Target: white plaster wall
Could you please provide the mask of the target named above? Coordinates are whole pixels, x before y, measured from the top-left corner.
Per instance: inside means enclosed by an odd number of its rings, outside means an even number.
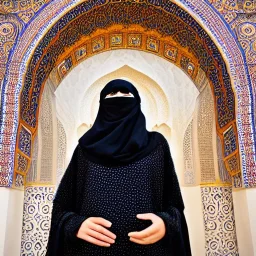
[[[252,237],[253,253],[254,256],[256,255],[256,189],[254,188],[252,189],[247,189],[246,192],[246,197],[248,205],[249,218],[250,222],[250,228]]]
[[[1,228],[0,237],[0,255],[4,255],[4,250],[6,231],[7,227],[6,223],[8,211],[8,207],[9,193],[10,190],[9,189],[0,187],[0,197],[1,201],[0,216],[0,230]]]
[[[0,197],[1,201],[0,218],[0,256],[19,256],[20,254],[21,239],[22,229],[23,205],[24,192],[20,190],[5,188],[0,187]]]
[[[241,256],[256,256],[256,189],[240,189],[238,190],[234,190],[233,193],[234,209],[236,225],[237,238],[238,242],[239,254]]]
[[[190,239],[192,254],[194,256],[204,256],[205,254],[205,241],[204,226],[203,219],[204,219],[201,200],[201,191],[200,186],[195,186],[197,187],[181,187],[181,190],[185,205],[185,214],[188,225]]]

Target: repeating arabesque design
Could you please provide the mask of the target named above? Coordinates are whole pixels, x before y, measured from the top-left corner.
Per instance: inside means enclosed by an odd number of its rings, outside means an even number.
[[[256,146],[255,144],[256,140],[255,123],[255,99],[252,98],[256,87],[256,79],[253,80],[253,65],[249,65],[249,74],[247,71],[246,58],[243,51],[237,42],[237,40],[234,34],[226,22],[217,14],[212,5],[209,5],[207,1],[189,0],[180,0],[182,7],[201,21],[207,28],[217,41],[223,52],[229,61],[229,66],[230,74],[233,79],[234,87],[236,89],[237,99],[237,121],[239,141],[239,151],[241,155],[242,162],[243,182],[246,187],[254,187],[256,184],[256,171],[255,150]]]
[[[59,55],[63,53],[64,49],[71,46],[80,39],[81,35],[93,33],[99,27],[105,28],[116,23],[116,17],[122,17],[122,21],[127,25],[138,23],[147,29],[154,25],[157,31],[163,36],[172,36],[177,43],[183,47],[188,47],[191,52],[198,58],[201,69],[206,72],[214,87],[218,118],[218,123],[220,128],[224,127],[229,122],[234,120],[234,97],[226,67],[222,58],[216,47],[199,25],[195,25],[192,20],[188,20],[187,24],[182,22],[175,12],[181,11],[178,7],[172,4],[172,6],[166,5],[164,10],[156,9],[153,5],[142,5],[135,3],[132,5],[126,2],[118,3],[118,8],[114,8],[117,4],[110,4],[91,10],[90,15],[86,15],[86,20],[83,15],[73,21],[69,20],[70,15],[66,15],[60,22],[63,28],[64,24],[68,24],[66,28],[61,31],[58,27],[58,23],[46,34],[44,39],[40,43],[36,50],[36,53],[31,60],[26,77],[21,99],[23,107],[21,111],[21,116],[25,122],[35,128],[37,124],[37,120],[38,102],[41,89],[41,86],[55,65]],[[69,57],[62,65],[68,71],[72,65],[72,61]],[[180,62],[181,68],[188,67],[189,59],[182,57]],[[101,37],[97,51],[105,49],[104,38]],[[31,90],[32,80],[34,78],[34,85],[30,100],[27,92]],[[159,21],[163,21],[172,26],[161,26]],[[203,46],[203,41],[210,45],[208,49]],[[52,45],[48,43],[55,37],[57,38]],[[147,17],[151,14],[153,19],[148,22]],[[224,95],[221,83],[225,86],[226,90]],[[81,10],[83,5],[79,5],[79,10],[74,10],[74,12]],[[44,48],[48,49],[47,54],[42,55],[42,52],[46,52]],[[187,14],[183,11],[182,16],[184,19]],[[236,134],[232,141],[236,143]],[[193,65],[190,65],[190,69],[193,69]],[[159,48],[155,45],[155,50]],[[96,16],[101,18],[95,19]],[[136,45],[138,48],[141,44]],[[39,68],[35,71],[35,67]],[[127,13],[127,15],[122,14]]]
[[[213,98],[211,94],[211,88],[207,85],[200,95],[200,102],[198,112],[198,121],[197,125],[198,135],[198,148],[200,156],[200,160],[201,178],[200,182],[203,183],[210,183],[210,182],[214,183],[216,180],[215,170],[214,163],[214,153],[212,139],[213,141],[213,131],[214,105]]]
[[[32,255],[45,255],[46,251],[46,246],[48,239],[49,231],[51,216],[52,202],[54,194],[54,188],[50,187],[28,186],[25,190],[24,200],[23,221],[22,233],[21,242],[21,255],[27,256]]]
[[[193,161],[193,143],[192,139],[193,127],[193,119],[189,124],[186,130],[183,142],[183,146],[184,162],[184,181],[185,185],[196,185],[196,180],[195,169]]]
[[[207,256],[220,255],[239,255],[237,242],[235,222],[233,203],[232,196],[232,187],[201,187],[201,194],[203,206],[204,223],[205,231],[205,242],[206,254]]]
[[[243,160],[243,167],[245,179],[245,184],[248,185],[252,185],[256,183],[256,179],[253,175],[253,166],[251,165],[249,166],[250,157],[249,156],[247,161]],[[1,162],[5,163],[5,167],[6,171],[1,174],[1,184],[6,184],[10,183],[12,179],[9,173],[13,169],[12,164],[5,162],[7,161],[2,161],[3,155],[3,153],[1,153]],[[190,9],[199,15],[202,15],[201,17],[204,21],[205,17],[205,16],[199,13],[201,12],[196,8],[198,4],[196,0],[194,0],[187,3],[187,1],[181,1],[181,2],[186,4],[188,9]],[[191,27],[197,26],[196,24],[190,16],[184,12],[180,12],[180,17],[185,21],[189,23],[191,23]],[[152,23],[151,20],[154,20],[154,15],[153,13],[148,16],[147,24],[149,28],[154,29],[157,24]],[[90,2],[86,3],[83,10],[87,11],[95,5],[95,2]],[[165,11],[168,11],[173,13],[175,12],[175,7],[173,12],[172,8],[170,8],[172,3],[168,3],[165,7]],[[246,84],[244,80],[247,79],[241,74],[245,71],[243,71],[244,67],[241,72],[241,73],[240,77],[236,76],[241,80],[242,78],[242,83]],[[14,154],[13,147],[8,150],[5,150],[5,155],[6,157],[9,153]],[[116,17],[117,22],[120,21],[124,21],[125,17],[121,15],[120,17]],[[101,15],[101,18],[98,23],[100,26],[104,25],[104,20]],[[148,2],[154,4],[157,6],[164,2],[165,4],[165,1],[161,2]],[[52,13],[52,15],[57,13],[57,7],[55,3],[51,3],[56,9],[56,11]],[[247,140],[251,139],[249,134],[247,139],[247,137],[241,139],[243,144],[245,138]],[[10,127],[12,130],[10,122],[8,122],[8,127],[6,127],[6,123],[3,129]],[[14,90],[13,92],[9,91],[9,95],[11,98],[13,94],[14,96]],[[76,15],[78,14],[78,10],[76,10],[76,12],[71,13],[71,17],[72,15]],[[213,17],[215,21],[214,21],[217,25],[216,21],[217,22],[219,18],[217,17]],[[225,34],[222,26],[218,27],[221,29],[223,35]],[[49,20],[49,17],[43,17],[46,15],[44,13],[42,17],[46,18],[46,20]],[[207,25],[208,20],[205,20],[205,26],[209,25],[209,22]],[[72,1],[74,2],[68,4],[71,6],[76,2],[78,1]],[[101,5],[105,3],[103,2],[97,2],[97,4]],[[231,44],[227,44],[228,46],[233,47],[233,43],[229,43]],[[1,136],[5,136],[3,135],[5,134],[2,129],[1,134]],[[138,11],[138,9],[134,8],[134,12]],[[3,104],[5,108],[5,106],[6,102],[10,102],[12,101],[7,101]],[[207,13],[209,13],[210,7],[208,11],[204,8]],[[167,25],[163,28],[168,30]],[[205,3],[204,1],[203,5],[207,5],[206,1]],[[58,28],[61,29],[61,23]],[[64,6],[62,3],[59,8],[62,8],[61,5]],[[220,41],[225,40],[223,37]],[[139,2],[144,2],[144,5],[146,1],[141,1]],[[243,128],[241,124],[239,124],[241,128]],[[10,12],[14,13],[14,11],[9,11],[10,14]],[[84,33],[88,32],[85,29]],[[234,55],[239,57],[239,54]],[[40,54],[36,56],[39,58]],[[248,115],[250,113],[249,109],[248,111]],[[43,10],[43,4],[41,10]],[[16,87],[17,91],[19,87]],[[187,15],[182,15],[185,13]],[[28,31],[29,30],[25,31],[24,32],[24,33]],[[241,62],[239,61],[239,66]],[[209,45],[209,42],[206,43]],[[241,152],[244,154],[244,151]],[[252,166],[252,169],[249,167]],[[36,100],[36,98],[32,99]],[[227,81],[226,79],[223,80]],[[228,52],[225,53],[228,54]],[[5,149],[7,149],[6,146]],[[131,0],[130,3],[132,2]],[[12,6],[11,9],[13,8]],[[33,27],[32,25],[31,28]],[[249,69],[252,70],[254,69]],[[251,179],[249,178],[252,177]]]
[[[0,10],[0,84],[4,77],[4,75],[8,59],[9,54],[22,29],[22,25],[19,21],[16,16],[12,14],[6,15],[2,14]]]
[[[98,28],[104,28],[109,26],[118,22],[122,23],[124,19],[126,25],[134,24],[138,23],[147,29],[152,29],[152,25],[162,36],[171,36],[183,47],[188,47],[200,61],[200,66],[208,75],[214,86],[218,116],[218,123],[220,127],[224,127],[228,122],[234,120],[234,96],[225,64],[218,50],[207,34],[203,30],[199,25],[195,25],[185,12],[180,14],[181,10],[175,5],[170,3],[163,9],[157,9],[152,5],[141,5],[137,4],[131,5],[122,1],[120,4],[109,4],[90,10],[90,15],[82,16],[73,21],[69,18],[75,16],[77,12],[83,10],[83,4],[72,11],[73,13],[68,14],[48,32],[35,51],[37,53],[31,60],[25,80],[24,88],[22,92],[22,106],[21,114],[24,121],[32,127],[36,127],[36,116],[41,86],[48,74],[54,66],[58,57],[64,50],[64,48],[72,46],[83,34],[90,34]],[[68,24],[66,30],[60,31],[59,24]],[[48,44],[56,35],[58,39],[55,43],[48,46]],[[31,98],[27,92],[31,89],[32,83],[31,78],[34,82]],[[184,23],[177,17],[178,13],[185,21],[186,19],[188,24]],[[47,54],[41,55],[47,46],[48,48]],[[204,46],[203,43],[209,45],[207,50]],[[121,22],[117,18],[122,17]],[[148,17],[152,17],[148,21]],[[224,85],[225,89],[220,85]],[[102,19],[95,18],[96,16]],[[122,14],[127,13],[127,15]]]

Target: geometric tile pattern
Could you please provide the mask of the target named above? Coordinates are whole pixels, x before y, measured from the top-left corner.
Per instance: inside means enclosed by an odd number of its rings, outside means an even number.
[[[243,183],[241,173],[239,173],[233,176],[232,177],[232,183],[234,188],[242,188]]]
[[[19,174],[17,174],[15,180],[15,187],[18,187],[23,188],[24,184],[24,176],[23,176]]]
[[[182,47],[188,47],[188,50],[200,61],[200,66],[206,73],[214,88],[216,101],[218,123],[219,127],[223,127],[234,120],[234,96],[225,64],[217,48],[208,36],[196,22],[191,23],[188,17],[185,19],[180,20],[178,15],[189,16],[177,6],[171,2],[164,7],[156,9],[154,1],[144,1],[146,5],[135,3],[132,6],[125,2],[111,2],[97,8],[93,8],[98,2],[91,1],[90,10],[87,4],[83,3],[78,7],[71,11],[71,15],[65,15],[59,22],[61,29],[56,23],[52,28],[45,36],[39,44],[36,50],[37,54],[33,56],[28,66],[21,98],[22,105],[21,110],[21,117],[31,127],[35,128],[37,124],[36,117],[40,92],[40,87],[55,64],[61,53],[63,53],[64,49],[70,47],[80,40],[82,35],[88,35],[94,32],[99,28],[107,28],[114,24],[121,24],[126,23],[126,25],[139,24],[146,29],[153,29],[158,32],[161,36],[168,36],[173,37],[174,41]],[[186,70],[188,74],[192,76],[195,69],[194,65],[187,57],[182,57],[180,61],[181,67]],[[101,36],[93,41],[91,46],[93,54],[107,47],[103,44],[104,40]],[[128,38],[128,47],[141,47],[142,43],[135,33]],[[158,47],[158,42],[151,39],[150,46],[150,51],[157,51]],[[62,65],[64,71],[70,68],[70,64],[66,60]],[[125,19],[121,18],[124,12],[129,12],[129,19]],[[158,26],[163,21],[170,26]],[[93,17],[101,15],[102,22]],[[144,20],[149,17],[153,16],[148,22]],[[213,60],[218,59],[218,64]],[[72,17],[78,17],[75,21]],[[57,40],[52,41],[55,36]],[[27,93],[31,90],[32,94]],[[114,19],[112,17],[121,17]],[[48,54],[44,54],[47,50]]]
[[[239,173],[240,166],[239,162],[239,158],[235,155],[234,155],[230,157],[229,157],[225,160],[228,171],[231,176],[233,176],[238,173]]]
[[[30,131],[23,126],[22,125],[20,130],[19,137],[19,147],[18,145],[19,150],[28,156],[32,155],[31,154],[31,141],[32,137]]]
[[[17,155],[18,161],[17,168],[18,166],[17,171],[21,172],[25,174],[27,170],[28,166],[28,159],[18,153]]]
[[[193,120],[191,120],[186,130],[183,143],[183,147],[184,163],[184,181],[185,185],[194,185],[195,187],[196,183],[195,170],[193,160],[193,143],[192,139],[193,125]]]
[[[224,255],[237,256],[239,255],[237,242],[235,222],[233,205],[232,192],[232,186],[228,187],[201,187],[201,196],[202,200],[204,221],[205,235],[205,247],[207,256]]]
[[[225,157],[226,157],[232,153],[237,149],[236,141],[236,137],[235,132],[233,126],[230,126],[226,131],[225,130],[223,135],[224,137],[224,153]]]
[[[16,150],[15,146],[17,135],[18,137],[17,130],[19,122],[19,99],[21,87],[21,78],[26,69],[25,58],[29,57],[30,52],[33,48],[35,43],[42,35],[43,30],[47,28],[54,18],[61,14],[62,10],[66,9],[69,5],[66,0],[61,0],[57,1],[50,1],[48,5],[44,5],[38,12],[38,16],[34,17],[23,29],[19,34],[19,40],[15,42],[14,47],[9,52],[9,59],[7,63],[7,68],[4,69],[6,73],[4,82],[1,86],[1,99],[0,122],[0,165],[1,169],[0,174],[0,186],[11,186],[13,181],[14,159],[14,155]],[[2,30],[0,28],[0,41],[3,42],[3,35],[1,34]],[[12,16],[17,14],[4,14],[4,18]],[[0,63],[0,70],[1,70],[3,63]],[[13,1],[18,4],[22,1]],[[21,3],[25,5],[25,0]],[[8,4],[9,0],[4,2]],[[26,37],[25,41],[21,40]],[[4,30],[5,34],[8,31]],[[36,2],[41,2],[40,0]]]
[[[242,156],[242,164],[244,180],[246,186],[252,186],[256,185],[256,166],[254,157],[255,153],[254,122],[251,122],[253,116],[252,105],[253,107],[252,90],[252,86],[256,86],[256,83],[249,79],[251,74],[245,67],[246,63],[240,48],[238,47],[234,36],[227,25],[218,15],[211,4],[207,1],[191,0],[181,0],[176,2],[190,13],[197,17],[208,31],[222,47],[222,52],[226,57],[229,63],[230,73],[236,89],[238,100],[238,110],[237,114],[239,139]],[[34,49],[33,47],[37,44],[44,33],[52,23],[55,18],[64,10],[76,5],[77,1],[68,1],[60,0],[59,2],[53,1],[43,7],[44,1],[34,1],[39,3],[34,12],[38,11],[38,16],[33,21],[29,22],[25,30],[20,33],[20,39],[15,46],[14,50],[9,51],[10,68],[7,69],[7,79],[3,86],[2,102],[1,123],[3,123],[0,132],[0,163],[5,168],[0,174],[0,184],[5,186],[12,183],[13,159],[15,150],[14,143],[16,136],[15,132],[18,124],[18,98],[22,84],[21,76],[17,73],[25,74],[26,62]],[[192,19],[185,11],[180,13],[182,21],[189,22],[194,19]],[[165,11],[173,12],[179,8],[172,3],[168,3],[172,8],[166,4]],[[145,21],[150,25],[150,29],[154,29],[152,21],[154,16],[149,15]],[[159,1],[147,1],[151,4],[159,7]],[[91,5],[84,6],[84,11],[88,11],[93,5],[93,0]],[[157,41],[152,43],[152,53],[157,47]],[[40,51],[34,51],[35,56],[40,57]],[[96,1],[98,6],[102,5],[105,1]],[[229,82],[225,76],[223,81],[225,85]],[[32,6],[32,1],[27,1],[29,8]],[[244,6],[244,10],[248,13],[250,8]],[[193,70],[193,66],[189,66],[189,72]],[[8,135],[6,131],[12,131],[12,135]],[[142,0],[137,2],[141,4],[146,2]],[[99,20],[98,24],[103,25],[102,20]],[[29,115],[35,114],[32,110]],[[196,23],[193,21],[192,28]],[[221,68],[225,70],[224,66],[219,67]],[[57,29],[61,30],[61,25]],[[209,41],[205,43],[209,46]],[[88,33],[85,29],[84,34]],[[216,91],[217,95],[221,92]],[[214,4],[215,1],[210,1]],[[185,38],[184,35],[180,38]],[[43,61],[48,61],[47,58]],[[77,8],[74,13],[79,9]]]
[[[4,3],[8,4],[8,1],[1,1],[0,4],[0,85],[4,77],[6,66],[8,59],[9,54],[22,29],[22,25],[19,21],[19,20],[16,16],[12,14],[6,15],[1,10]]]
[[[23,218],[23,222],[21,244],[21,255],[25,256],[38,255],[45,255],[49,232],[51,215],[52,206],[52,202],[54,194],[54,187],[36,187],[30,186],[25,189],[24,203]]]
[[[200,183],[215,183],[216,179],[213,155],[214,156],[213,142],[212,144],[213,138],[213,132],[214,104],[210,86],[206,86],[202,92],[201,91],[200,97],[198,103],[198,111],[197,133],[199,157],[200,165],[200,172],[201,176]]]
[[[229,63],[230,74],[233,79],[237,97],[237,125],[239,140],[239,149],[242,161],[241,163],[243,178],[243,185],[246,187],[252,187],[256,186],[256,161],[255,157],[256,151],[256,128],[255,124],[256,120],[255,115],[255,107],[256,99],[253,99],[256,89],[256,79],[252,79],[255,72],[253,72],[253,65],[249,65],[249,70],[247,66],[247,57],[243,51],[242,47],[238,45],[236,36],[232,30],[222,17],[223,13],[219,14],[217,5],[220,6],[230,3],[231,6],[235,5],[240,2],[238,1],[211,0],[210,3],[208,1],[190,0],[180,0],[180,5],[190,13],[191,13],[206,27],[208,31],[215,39]],[[240,1],[244,3],[243,8],[244,10],[239,9],[238,11],[224,11],[227,15],[235,13],[241,13],[255,11],[255,5],[251,5],[252,1]]]
[[[9,0],[7,1],[1,1],[0,9],[1,13],[9,13],[13,14],[25,23],[29,22],[40,9],[41,8],[48,2],[51,0],[31,0],[21,1]]]
[[[224,162],[223,160],[223,156],[221,140],[219,136],[217,134],[217,148],[218,162],[218,166],[219,174],[221,182],[226,183],[231,183],[231,177],[228,172]]]

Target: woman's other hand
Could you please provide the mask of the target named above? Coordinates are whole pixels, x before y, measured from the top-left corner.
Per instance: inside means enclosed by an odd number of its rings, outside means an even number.
[[[79,229],[77,233],[77,237],[93,244],[101,246],[106,246],[107,248],[111,244],[115,242],[116,235],[104,227],[109,227],[113,224],[111,222],[103,218],[99,217],[88,217],[82,224]]]
[[[140,244],[150,244],[154,243],[158,241],[162,238],[164,237],[166,230],[164,222],[160,217],[152,213],[146,213],[144,214],[139,214],[138,213],[137,218],[146,220],[150,220],[153,222],[150,226],[143,230],[138,232],[136,231],[128,233],[128,236],[130,236],[130,241]]]

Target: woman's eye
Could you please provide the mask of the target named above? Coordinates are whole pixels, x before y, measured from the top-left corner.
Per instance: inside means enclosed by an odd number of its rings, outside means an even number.
[[[112,95],[116,94],[116,92],[111,92],[110,95]]]

